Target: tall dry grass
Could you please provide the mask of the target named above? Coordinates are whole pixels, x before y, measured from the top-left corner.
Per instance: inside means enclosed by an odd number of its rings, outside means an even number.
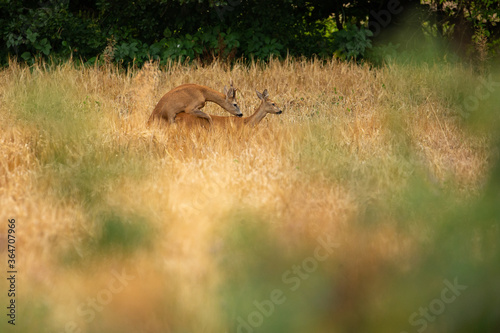
[[[407,317],[441,293],[443,279],[463,281],[470,288],[426,329],[430,332],[450,331],[485,321],[488,329],[499,323],[492,319],[498,288],[492,291],[479,282],[493,282],[499,271],[491,267],[498,257],[495,237],[498,227],[490,194],[496,191],[491,170],[496,157],[491,118],[485,117],[497,98],[492,95],[466,122],[461,115],[463,97],[472,94],[481,81],[472,71],[456,66],[413,67],[393,65],[378,69],[334,61],[288,59],[266,63],[203,66],[174,64],[162,69],[153,63],[126,72],[113,67],[79,67],[71,63],[55,67],[40,64],[29,68],[13,62],[0,73],[0,219],[16,218],[19,280],[17,329],[26,332],[238,332],[238,325],[258,309],[254,302],[268,300],[273,289],[283,290],[286,300],[250,330],[277,332],[382,332],[418,329]],[[268,115],[257,128],[192,130],[181,127],[146,127],[151,109],[166,91],[185,82],[199,83],[221,90],[232,78],[239,90],[239,104],[245,115],[250,115],[259,102],[254,91],[266,89],[285,112],[281,115]],[[295,273],[300,285],[292,291],[283,274],[310,259],[323,238],[338,244],[333,253],[308,273]],[[116,274],[125,272],[129,278],[116,293]],[[207,104],[205,112],[227,116],[217,105]],[[2,255],[6,260],[6,227],[1,227]],[[478,310],[466,312],[472,301]],[[12,328],[2,319],[1,330]],[[0,290],[8,289],[4,278]]]

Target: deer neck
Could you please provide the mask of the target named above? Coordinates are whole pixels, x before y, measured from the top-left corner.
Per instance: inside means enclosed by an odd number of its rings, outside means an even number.
[[[264,104],[263,101],[260,105],[252,115],[247,117],[244,120],[246,125],[247,124],[252,125],[256,125],[266,116],[265,107],[264,109]]]
[[[219,92],[209,88],[205,88],[203,91],[203,95],[204,95],[206,101],[214,102],[223,108],[227,110],[227,105],[226,96],[223,94]]]

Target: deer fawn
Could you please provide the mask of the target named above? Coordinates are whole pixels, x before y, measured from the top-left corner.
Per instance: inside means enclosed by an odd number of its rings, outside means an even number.
[[[281,114],[282,110],[270,98],[267,89],[261,93],[256,91],[258,97],[261,101],[261,103],[252,116],[238,118],[236,117],[211,116],[213,124],[219,125],[225,125],[232,124],[237,125],[247,124],[253,126],[257,125],[268,113],[275,114]],[[189,126],[206,126],[210,124],[206,119],[197,117],[187,113],[184,112],[177,114],[177,122],[185,124]]]
[[[194,84],[183,84],[167,92],[159,101],[148,120],[148,124],[157,119],[162,119],[167,120],[170,124],[175,123],[176,115],[182,112],[207,120],[211,124],[213,119],[207,114],[201,110],[205,105],[206,101],[214,102],[230,113],[241,118],[242,114],[236,102],[236,90],[231,79],[229,91],[225,86],[223,94],[205,86]]]

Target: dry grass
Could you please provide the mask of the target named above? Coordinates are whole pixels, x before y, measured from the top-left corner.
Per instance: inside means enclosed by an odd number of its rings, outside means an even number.
[[[288,59],[262,64],[228,66],[218,63],[205,67],[173,65],[160,69],[154,64],[126,73],[111,67],[80,68],[70,64],[46,70],[41,65],[27,68],[14,63],[0,73],[0,219],[16,218],[19,274],[18,327],[23,331],[71,332],[74,324],[83,332],[236,332],[238,315],[245,319],[254,309],[253,300],[264,300],[274,288],[288,290],[281,274],[311,256],[321,235],[330,235],[340,246],[303,284],[261,327],[265,331],[309,332],[392,331],[408,328],[408,316],[440,292],[431,283],[456,276],[452,269],[430,276],[430,289],[412,302],[410,288],[396,277],[420,276],[423,287],[430,268],[428,258],[452,209],[466,205],[482,196],[493,157],[490,134],[474,132],[464,125],[456,110],[454,78],[472,75],[465,70],[448,66],[429,68],[390,67],[377,69],[334,61],[325,62]],[[190,130],[182,127],[148,128],[145,123],[156,102],[166,91],[185,82],[198,83],[222,90],[231,77],[239,91],[239,105],[246,116],[260,103],[254,93],[266,88],[285,113],[266,117],[257,128]],[[86,302],[102,296],[123,269],[132,279],[107,303],[93,310]],[[443,331],[461,322],[452,316],[428,331]],[[204,109],[210,114],[227,115],[212,103]],[[6,227],[0,229],[1,244],[6,244]],[[6,259],[5,245],[0,253]],[[0,327],[9,327],[3,319]]]

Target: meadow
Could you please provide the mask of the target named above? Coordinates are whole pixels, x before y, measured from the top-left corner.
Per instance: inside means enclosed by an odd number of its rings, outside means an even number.
[[[500,168],[498,161],[498,113],[500,82],[494,74],[478,73],[464,65],[445,63],[427,65],[391,64],[378,68],[333,60],[271,59],[268,63],[195,65],[175,63],[160,67],[154,63],[126,70],[110,65],[86,67],[70,62],[57,66],[38,64],[28,67],[14,62],[0,71],[0,237],[2,332],[496,332],[500,326],[499,206]],[[268,115],[257,127],[190,129],[180,126],[146,126],[146,122],[157,101],[169,90],[183,83],[197,83],[222,91],[231,78],[238,89],[238,103],[246,117],[260,104],[254,90],[266,90],[283,111],[282,115]],[[16,290],[15,326],[8,323],[8,223],[15,218]],[[204,110],[209,114],[230,115],[208,102]]]

